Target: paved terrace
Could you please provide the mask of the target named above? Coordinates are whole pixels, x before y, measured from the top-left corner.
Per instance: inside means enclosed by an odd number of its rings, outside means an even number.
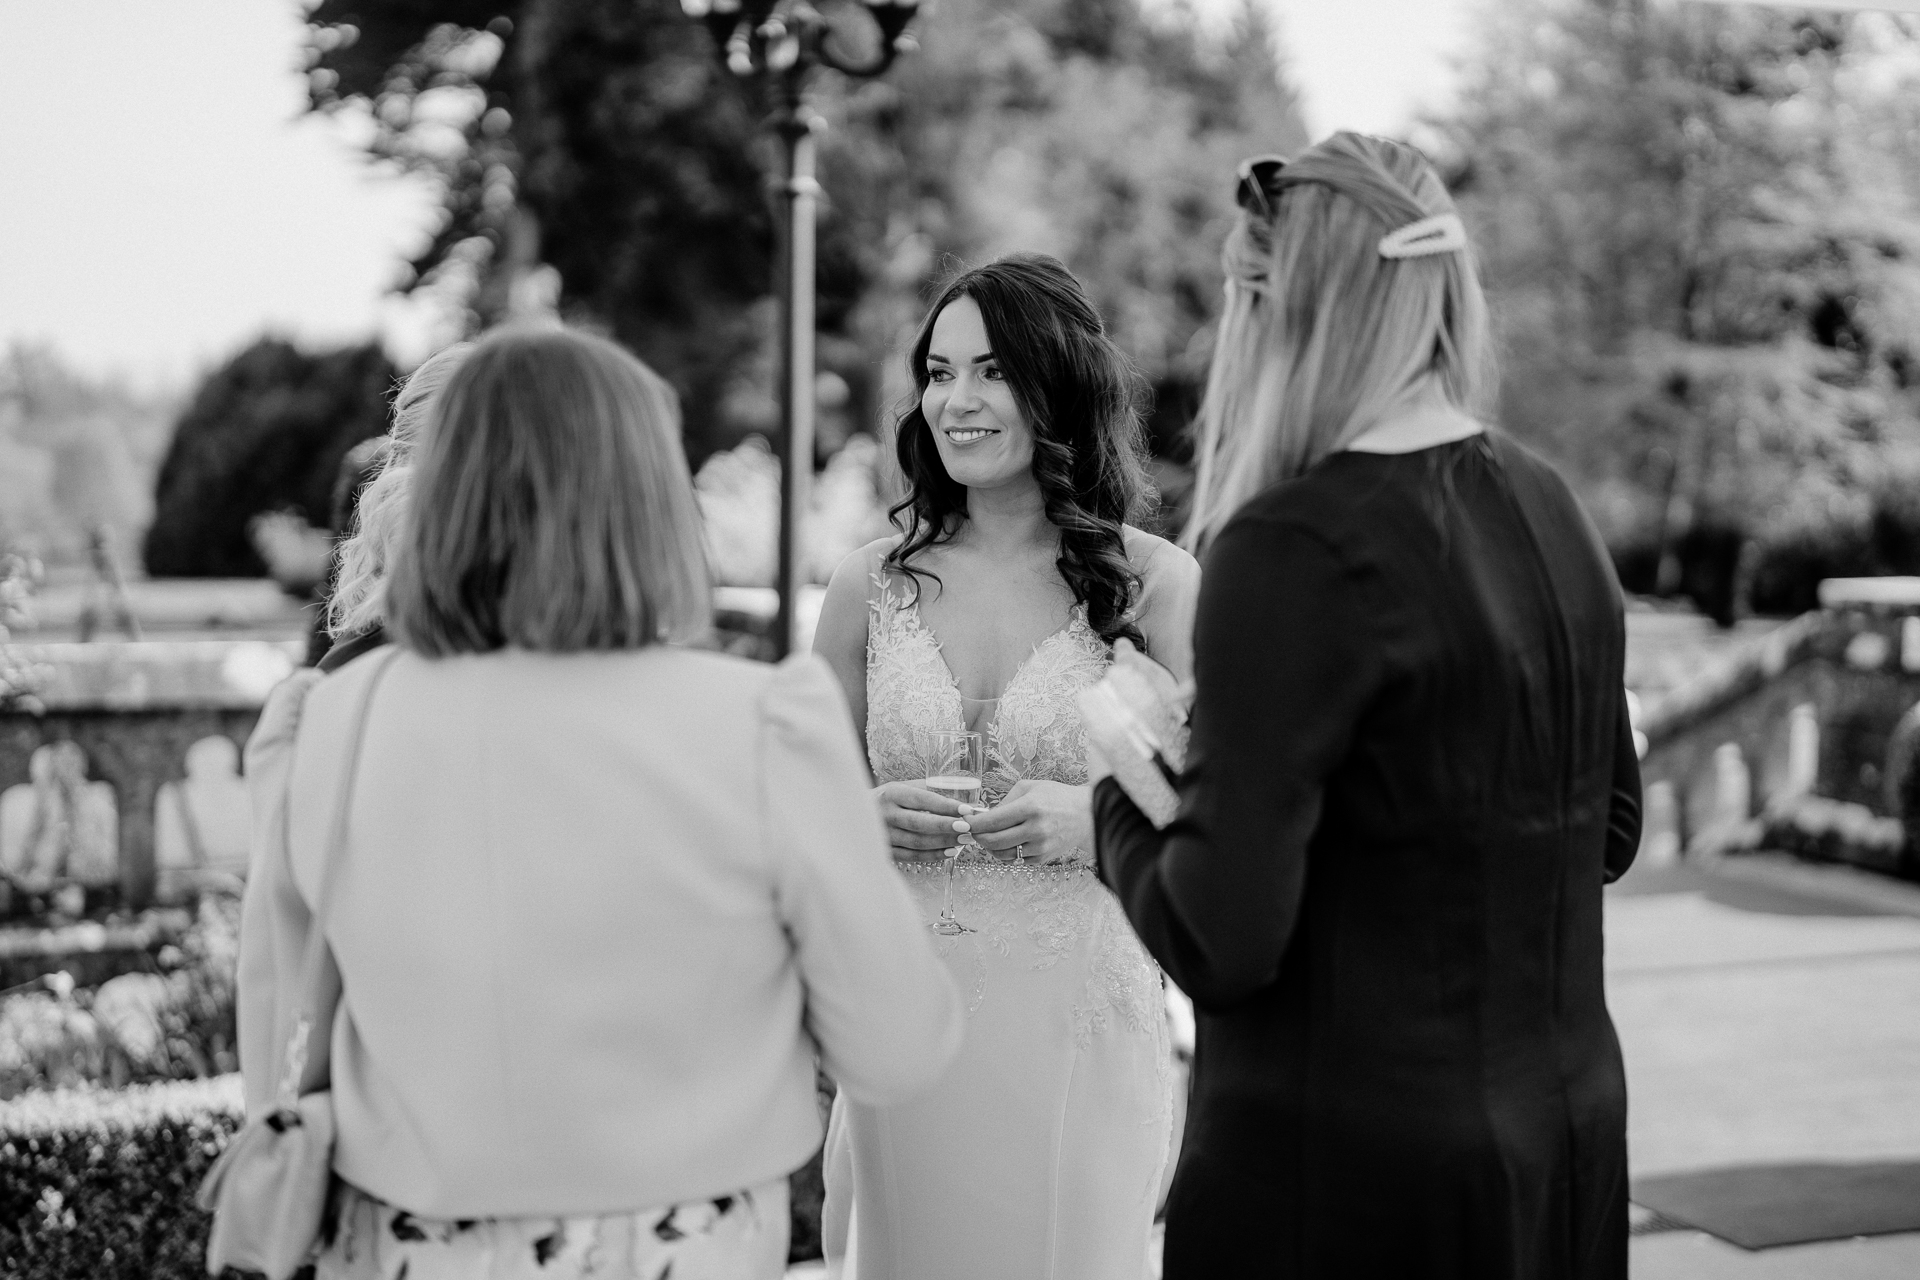
[[[1920,888],[1849,868],[1809,866],[1767,854],[1717,863],[1636,869],[1607,893],[1609,999],[1626,1055],[1630,1092],[1630,1159],[1636,1179],[1721,1167],[1809,1162],[1920,1161]],[[1749,1251],[1697,1231],[1666,1223],[1636,1207],[1630,1251],[1632,1280],[1913,1280],[1920,1275],[1920,1232]],[[825,1269],[812,1263],[791,1270],[789,1280],[821,1280]]]
[[[1920,888],[1846,868],[1816,867],[1760,854],[1701,867],[1637,868],[1608,894],[1609,999],[1624,1048],[1630,1085],[1630,1154],[1634,1178],[1719,1167],[1807,1162],[1920,1161]],[[1907,1280],[1920,1275],[1920,1232],[1748,1252],[1693,1230],[1653,1230],[1632,1241],[1633,1280]]]

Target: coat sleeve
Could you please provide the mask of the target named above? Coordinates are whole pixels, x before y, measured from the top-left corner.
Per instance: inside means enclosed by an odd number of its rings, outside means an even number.
[[[288,798],[299,719],[308,692],[320,676],[309,668],[289,677],[271,692],[244,750],[245,779],[252,810],[249,870],[242,908],[237,975],[237,1038],[248,1116],[257,1116],[273,1102],[277,1086],[278,1056],[289,1032],[299,996],[300,966],[312,913],[294,885],[288,861]]]
[[[959,996],[891,859],[889,842],[871,797],[843,695],[823,660],[807,656],[785,662],[770,682],[761,705],[761,821],[772,856],[779,911],[789,933],[806,996],[807,1028],[821,1054],[823,1067],[855,1101],[877,1106],[898,1102],[934,1084],[957,1053],[964,1021]]]
[[[1637,854],[1642,832],[1642,781],[1633,731],[1625,697],[1620,700],[1616,736],[1614,774],[1604,859],[1604,881],[1609,884],[1618,879],[1629,869]]]
[[[1273,982],[1293,933],[1306,880],[1308,844],[1319,821],[1326,779],[1344,758],[1356,728],[1382,678],[1378,647],[1370,642],[1366,579],[1315,533],[1292,523],[1241,518],[1217,537],[1202,580],[1195,635],[1196,700],[1179,816],[1158,833],[1111,779],[1101,782],[1094,799],[1100,869],[1143,941],[1175,983],[1203,1008],[1231,1007]]]

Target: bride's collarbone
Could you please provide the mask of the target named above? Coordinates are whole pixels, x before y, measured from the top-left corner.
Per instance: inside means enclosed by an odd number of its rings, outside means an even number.
[[[1042,645],[1071,625],[1073,614],[1072,594],[1063,587],[1056,593],[1013,589],[960,590],[956,583],[938,597],[928,591],[920,601],[920,619],[937,644],[964,698],[991,700],[999,697],[1023,664]]]

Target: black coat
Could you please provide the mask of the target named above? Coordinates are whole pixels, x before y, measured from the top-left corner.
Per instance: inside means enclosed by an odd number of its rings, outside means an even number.
[[[1601,886],[1627,868],[1639,841],[1639,777],[1623,695],[1623,608],[1614,574],[1592,527],[1552,469],[1503,438],[1477,438],[1398,457],[1344,453],[1252,500],[1219,535],[1207,556],[1194,646],[1198,687],[1181,817],[1158,834],[1111,780],[1095,792],[1100,866],[1144,941],[1198,1008],[1198,1040],[1185,1142],[1167,1212],[1168,1280],[1393,1277],[1397,1280],[1625,1280],[1627,1190],[1624,1073],[1602,986]]]

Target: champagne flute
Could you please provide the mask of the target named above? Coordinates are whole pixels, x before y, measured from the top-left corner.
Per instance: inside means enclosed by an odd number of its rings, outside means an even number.
[[[924,783],[928,790],[978,810],[984,797],[985,754],[983,737],[979,732],[941,730],[928,734],[927,773]],[[977,847],[964,836],[946,854],[946,878],[943,908],[939,919],[930,926],[936,934],[954,936],[975,931],[957,920],[953,910],[953,879],[956,864],[963,845]]]

